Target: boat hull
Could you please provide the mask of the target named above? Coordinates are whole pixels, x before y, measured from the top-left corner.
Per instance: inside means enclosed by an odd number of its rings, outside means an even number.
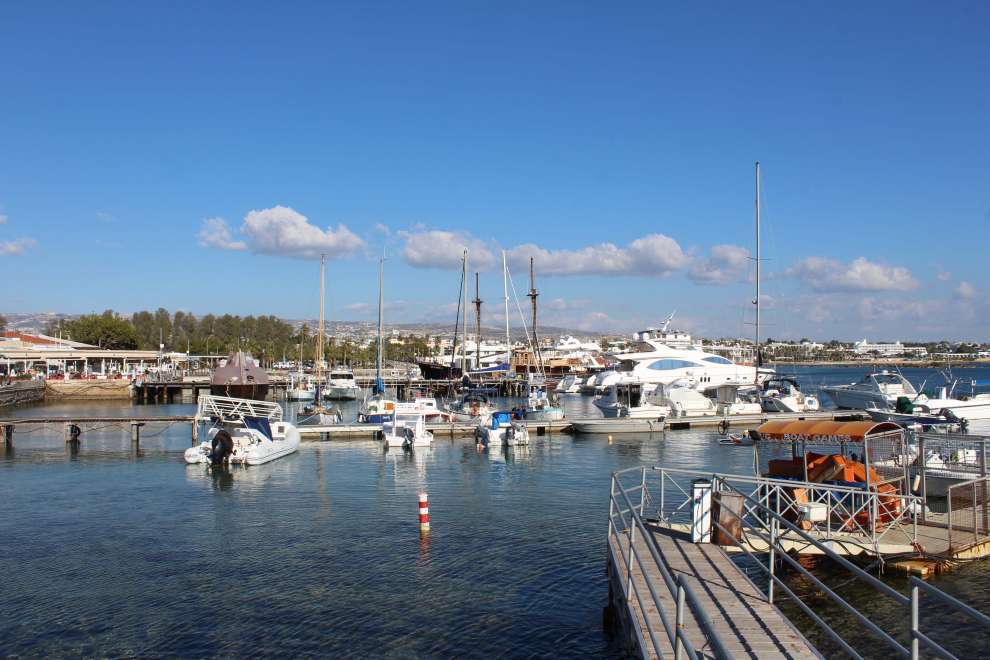
[[[264,400],[268,397],[269,388],[269,384],[212,384],[210,390],[210,395],[234,398],[258,400]]]
[[[663,416],[653,419],[622,418],[573,421],[571,426],[575,432],[583,434],[591,434],[646,433],[663,432],[665,427],[665,420]]]

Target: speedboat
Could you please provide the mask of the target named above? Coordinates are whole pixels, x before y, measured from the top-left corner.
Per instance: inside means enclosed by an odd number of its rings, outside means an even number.
[[[776,376],[768,379],[764,382],[761,398],[762,410],[769,412],[786,412],[795,413],[816,411],[820,409],[820,403],[816,396],[802,393],[798,384],[794,378],[783,376]]]
[[[433,434],[426,430],[424,413],[415,404],[397,403],[392,417],[383,423],[382,432],[384,442],[387,447],[400,447],[408,449],[419,446],[430,446],[433,439]]]
[[[821,387],[822,391],[828,395],[838,408],[857,409],[875,408],[880,409],[896,409],[899,398],[905,398],[912,403],[918,399],[920,395],[911,383],[899,373],[884,370],[878,372],[868,373],[859,381],[851,384]]]
[[[325,392],[325,398],[333,400],[356,400],[361,395],[361,388],[357,385],[352,371],[345,368],[336,368],[331,370]]]
[[[282,419],[282,408],[276,403],[201,394],[195,422],[209,421],[213,424],[207,433],[209,441],[185,450],[184,457],[186,463],[220,464],[227,462],[254,466],[266,463],[297,451],[300,443],[300,434],[296,427]]]
[[[519,421],[513,420],[511,413],[503,411],[492,413],[489,423],[480,423],[475,433],[478,444],[485,447],[512,446],[529,445],[529,435],[527,427]]]
[[[583,378],[572,374],[568,374],[560,381],[558,383],[555,390],[558,394],[571,394],[580,393],[583,382]]]
[[[495,410],[487,396],[483,393],[471,391],[465,394],[460,401],[449,405],[446,411],[449,413],[454,421],[480,421],[487,420]]]

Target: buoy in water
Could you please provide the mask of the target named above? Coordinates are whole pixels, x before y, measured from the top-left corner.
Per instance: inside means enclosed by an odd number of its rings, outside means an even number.
[[[421,533],[430,531],[428,500],[428,493],[419,493],[419,521]]]

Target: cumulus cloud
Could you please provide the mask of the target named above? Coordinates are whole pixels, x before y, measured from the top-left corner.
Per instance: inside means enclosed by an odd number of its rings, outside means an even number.
[[[328,226],[325,230],[310,223],[306,217],[289,207],[277,206],[267,209],[250,211],[245,217],[240,229],[244,239],[234,237],[232,230],[222,218],[206,218],[197,236],[201,246],[232,250],[249,250],[255,253],[304,259],[317,259],[323,254],[332,259],[348,255],[362,248],[365,244],[364,240],[352,232],[344,225],[340,224],[335,228]]]
[[[959,285],[955,289],[955,293],[956,297],[962,300],[972,300],[977,296],[978,292],[976,288],[972,284],[967,281],[961,281]]]
[[[860,257],[847,264],[829,258],[813,256],[799,261],[784,273],[789,276],[795,277],[803,281],[816,291],[906,291],[916,289],[919,284],[907,268],[871,262],[864,257]]]
[[[461,261],[464,249],[468,249],[469,268],[473,270],[488,270],[496,264],[496,259],[492,250],[482,241],[464,232],[454,232],[442,230],[422,230],[410,232],[404,231],[398,234],[406,241],[402,253],[403,258],[409,265],[425,268],[460,269]]]
[[[5,256],[17,256],[22,254],[27,250],[37,245],[37,243],[34,239],[25,237],[16,239],[9,241],[0,241],[0,255]]]
[[[712,246],[710,257],[704,260],[700,259],[693,262],[688,274],[689,279],[701,284],[723,285],[732,283],[741,279],[746,272],[749,259],[749,251],[745,248],[739,246],[723,244]]]
[[[250,211],[245,217],[241,230],[248,240],[250,249],[257,253],[306,259],[317,259],[323,254],[332,259],[350,254],[364,247],[364,241],[342,224],[338,224],[337,228],[328,227],[324,230],[310,223],[307,217],[290,208],[279,205],[268,209]]]
[[[530,257],[535,259],[539,273],[549,275],[599,275],[614,276],[631,275],[662,276],[686,266],[691,260],[675,240],[662,234],[651,234],[634,240],[624,249],[609,242],[577,249],[549,250],[533,244],[524,244],[508,250],[508,257],[513,267],[519,269],[528,268]]]
[[[204,247],[213,247],[221,249],[236,250],[246,250],[247,246],[246,242],[238,240],[233,240],[231,230],[224,219],[217,217],[204,219],[200,230],[197,235],[200,245]]]

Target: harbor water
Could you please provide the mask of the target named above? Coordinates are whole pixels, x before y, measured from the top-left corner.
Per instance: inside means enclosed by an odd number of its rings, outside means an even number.
[[[0,455],[0,553],[7,565],[0,594],[0,651],[13,656],[210,656],[223,655],[441,657],[540,656],[593,657],[621,654],[601,624],[608,588],[604,570],[609,478],[611,471],[643,464],[751,474],[753,449],[719,445],[717,432],[707,429],[644,435],[533,437],[531,447],[479,454],[471,438],[435,440],[432,447],[413,452],[387,451],[376,441],[304,442],[296,454],[263,466],[214,472],[182,463],[182,453],[190,444],[189,424],[145,428],[139,452],[132,450],[128,426],[86,431],[78,451],[64,444],[60,428],[18,429],[14,447]],[[143,406],[109,402],[65,403],[16,409],[16,416],[63,415],[193,414],[193,405]],[[975,561],[934,579],[935,584],[983,611],[990,611],[990,564]],[[864,369],[807,368],[803,380],[815,385],[856,380]],[[572,416],[596,415],[590,397],[565,396],[566,412]],[[417,517],[419,492],[428,492],[432,531],[421,537]],[[852,585],[842,594],[854,600],[871,596]],[[987,369],[966,371],[965,377],[988,378]],[[909,375],[918,384],[934,371]],[[877,611],[877,617],[900,617],[905,613]]]

